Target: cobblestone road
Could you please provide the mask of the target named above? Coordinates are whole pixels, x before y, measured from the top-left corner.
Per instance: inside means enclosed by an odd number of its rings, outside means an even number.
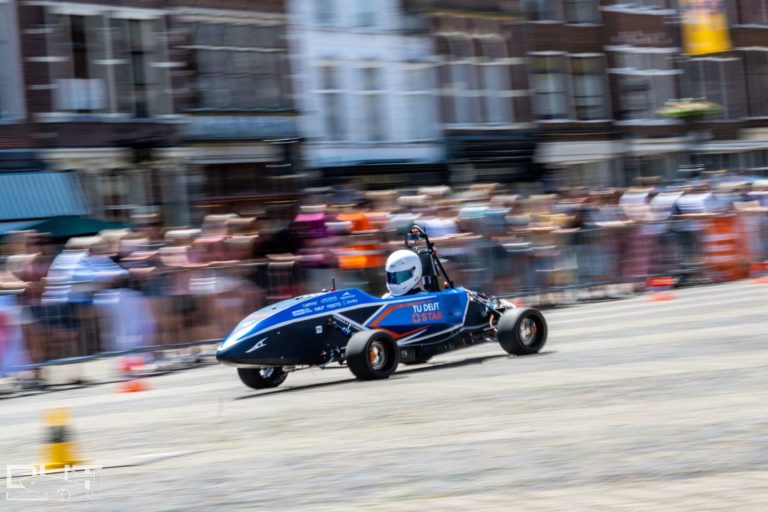
[[[38,461],[42,409],[54,406],[70,406],[81,452],[94,463],[106,464],[132,457],[182,451],[180,455],[140,465],[103,470],[103,490],[93,498],[67,504],[3,502],[0,510],[273,510],[336,511],[349,510],[438,511],[490,510],[517,511],[767,511],[768,499],[768,286],[742,283],[680,291],[674,301],[653,303],[640,298],[546,312],[552,330],[545,354],[523,358],[507,357],[497,345],[486,345],[440,357],[421,367],[403,368],[387,382],[355,382],[345,369],[314,370],[290,375],[283,388],[269,392],[252,392],[241,385],[232,369],[215,366],[149,379],[152,390],[135,394],[114,394],[114,384],[0,401],[0,461],[19,464]]]

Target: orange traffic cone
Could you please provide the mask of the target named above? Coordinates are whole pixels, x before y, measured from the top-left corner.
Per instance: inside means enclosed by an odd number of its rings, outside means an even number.
[[[755,262],[751,263],[750,268],[750,276],[752,284],[768,284],[768,261],[761,262]]]
[[[664,276],[662,277],[648,277],[646,281],[646,289],[651,293],[647,296],[647,300],[654,302],[667,301],[675,299],[676,297],[671,291],[675,283],[675,279],[670,276]]]
[[[118,362],[118,368],[123,373],[126,378],[120,385],[116,391],[118,393],[134,393],[148,390],[149,386],[141,379],[137,377],[137,373],[143,369],[144,362],[143,357],[139,356],[121,358]]]

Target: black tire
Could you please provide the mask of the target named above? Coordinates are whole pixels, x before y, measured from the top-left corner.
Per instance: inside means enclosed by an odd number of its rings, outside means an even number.
[[[280,367],[271,367],[267,368],[237,368],[238,375],[242,382],[247,386],[254,389],[265,389],[277,387],[283,383],[287,377],[287,373]]]
[[[399,363],[399,352],[396,342],[388,335],[380,331],[366,330],[357,333],[352,336],[346,346],[345,357],[350,370],[359,380],[374,380],[385,379],[395,372]]]
[[[538,353],[545,344],[547,339],[547,325],[543,316],[538,310],[526,308],[518,308],[505,311],[498,322],[497,327],[497,338],[501,346],[507,353],[520,356]]]

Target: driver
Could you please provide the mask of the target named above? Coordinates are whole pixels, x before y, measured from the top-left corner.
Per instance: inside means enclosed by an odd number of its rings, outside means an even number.
[[[385,265],[386,279],[386,285],[389,292],[382,297],[387,298],[419,293],[422,291],[418,286],[422,280],[423,272],[421,260],[417,254],[410,250],[404,249],[393,252],[388,258]]]

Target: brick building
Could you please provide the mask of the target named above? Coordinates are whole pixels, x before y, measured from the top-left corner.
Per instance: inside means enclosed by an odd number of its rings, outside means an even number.
[[[301,158],[292,83],[292,72],[288,53],[287,20],[284,2],[272,0],[255,2],[244,0],[174,0],[169,11],[169,44],[175,63],[172,74],[176,103],[175,111],[185,119],[179,133],[180,148],[176,154],[190,181],[191,202],[197,213],[237,211],[244,214],[253,213],[266,200],[275,199],[296,193],[301,187]]]
[[[535,181],[539,179],[539,167],[533,162],[537,138],[532,109],[527,60],[529,38],[523,5],[516,1],[472,0],[410,0],[403,3],[405,9],[418,13],[427,20],[426,26],[434,42],[437,62],[437,94],[440,100],[440,118],[446,151],[446,158],[451,170],[451,180],[456,183],[471,181]]]
[[[559,185],[628,185],[637,177],[660,175],[668,179],[685,178],[686,170],[727,168],[762,175],[768,162],[767,104],[768,84],[768,0],[725,0],[734,51],[691,58],[683,54],[679,11],[675,0],[527,0],[517,1],[404,0],[403,8],[418,11],[429,20],[436,47],[442,124],[449,163],[453,164],[454,176],[468,174],[472,179],[537,180],[543,176]],[[656,112],[666,101],[683,97],[706,98],[723,106],[722,113],[704,120],[689,134],[682,123],[660,118]]]
[[[630,184],[635,177],[658,175],[671,179],[684,178],[691,163],[710,169],[724,168],[755,173],[763,173],[768,142],[765,113],[768,31],[765,2],[748,0],[729,0],[726,4],[734,50],[726,53],[690,58],[683,54],[680,32],[680,14],[674,0],[549,0],[545,1],[529,0],[527,4],[530,18],[531,40],[530,60],[538,125],[544,141],[538,152],[538,161],[558,171],[562,182],[576,184]],[[666,101],[683,97],[706,98],[723,106],[722,113],[695,126],[695,134],[687,134],[682,123],[659,118],[656,112]]]
[[[8,168],[22,166],[19,154],[37,162],[25,168],[44,167],[51,171],[77,171],[95,216],[126,221],[134,212],[159,211],[168,224],[188,224],[193,217],[215,208],[209,203],[233,202],[235,195],[242,203],[285,188],[292,178],[296,139],[282,2],[213,1],[107,0],[92,1],[2,0],[0,6],[0,62],[5,70],[17,70],[0,74],[0,149],[14,149],[5,153]]]

